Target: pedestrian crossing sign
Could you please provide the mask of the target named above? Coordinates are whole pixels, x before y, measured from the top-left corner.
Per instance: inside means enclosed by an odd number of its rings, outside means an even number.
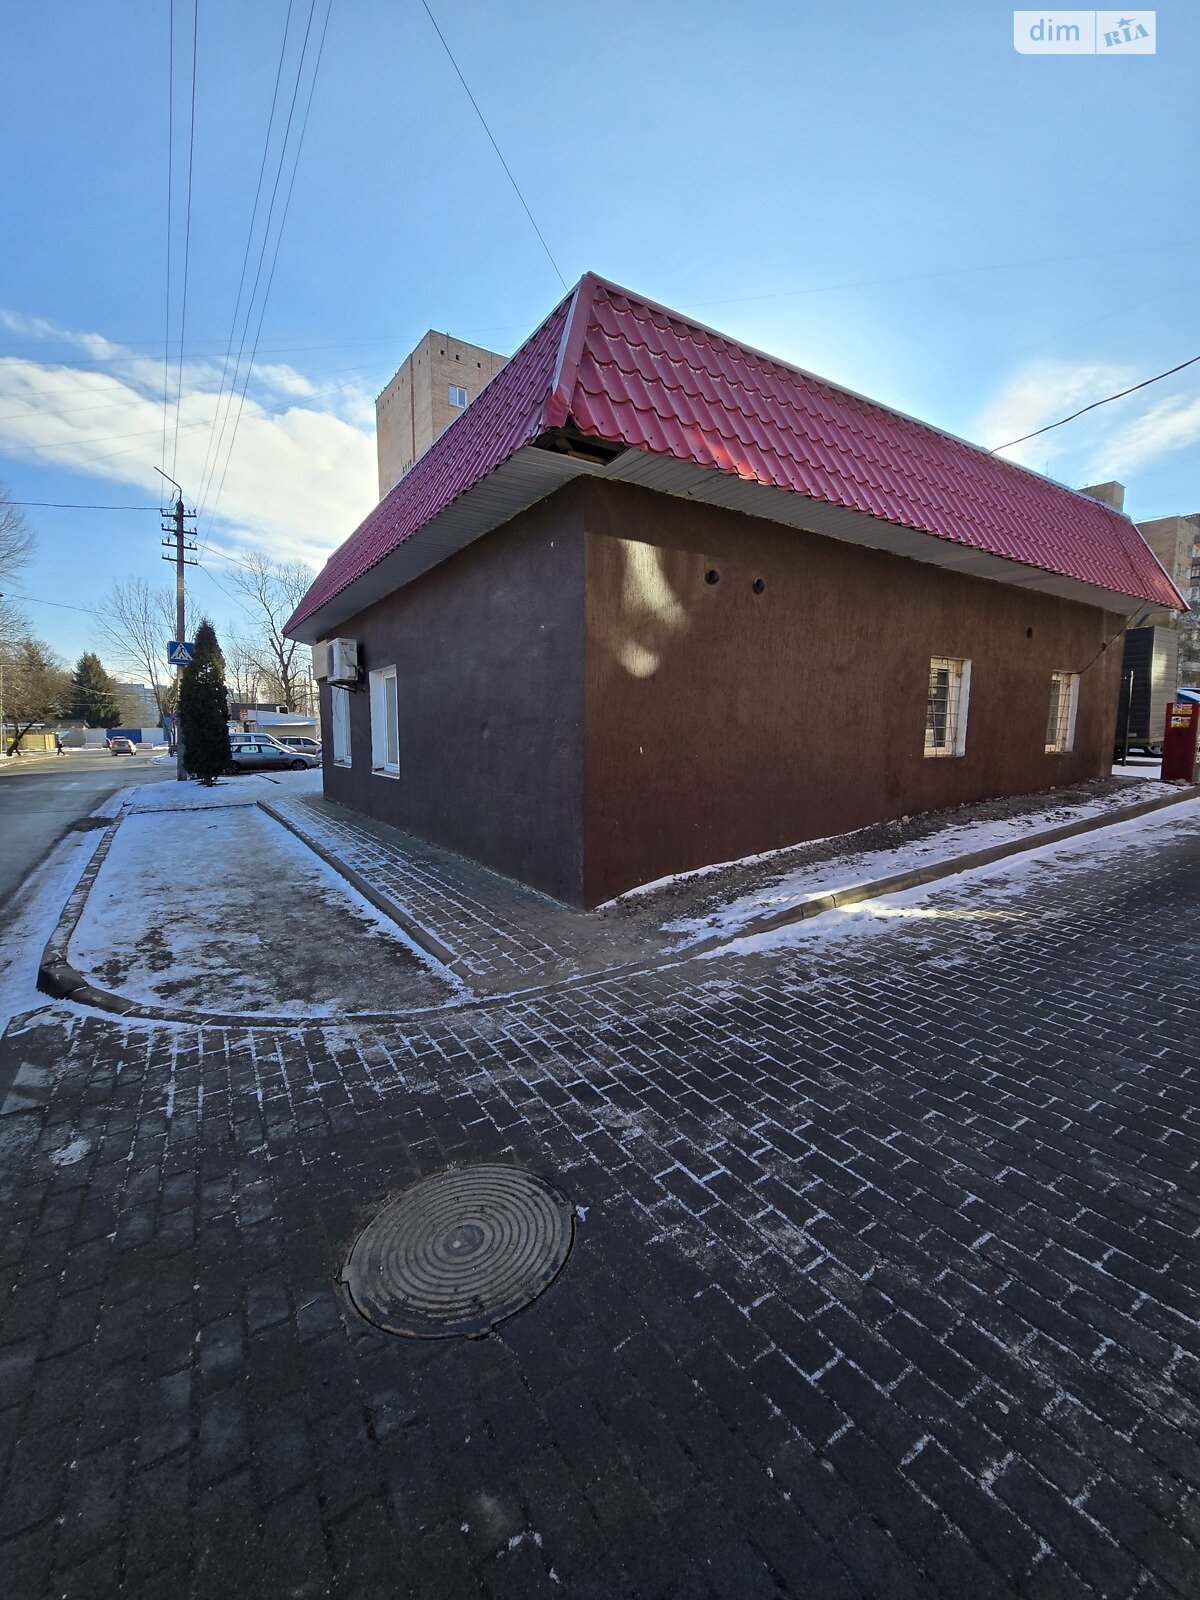
[[[169,641],[167,648],[167,659],[169,665],[187,665],[192,662],[194,654],[194,643],[185,641]]]

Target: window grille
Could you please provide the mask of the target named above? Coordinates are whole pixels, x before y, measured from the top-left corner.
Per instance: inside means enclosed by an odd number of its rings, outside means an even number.
[[[962,756],[965,751],[965,745],[970,668],[970,661],[958,658],[933,657],[930,664],[924,751],[927,756]]]
[[[1046,753],[1063,753],[1071,751],[1073,747],[1079,683],[1078,674],[1058,671],[1052,674],[1050,698],[1045,747]]]

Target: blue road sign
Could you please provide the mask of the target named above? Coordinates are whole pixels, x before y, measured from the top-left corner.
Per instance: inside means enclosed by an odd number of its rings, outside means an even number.
[[[186,665],[191,663],[194,655],[194,643],[183,641],[169,641],[167,647],[167,660],[170,665]]]

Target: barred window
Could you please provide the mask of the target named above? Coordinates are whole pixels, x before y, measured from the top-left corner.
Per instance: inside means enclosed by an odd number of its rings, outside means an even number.
[[[1051,675],[1051,688],[1045,747],[1046,753],[1065,753],[1073,749],[1079,685],[1079,674],[1057,671]]]
[[[970,661],[959,658],[933,657],[930,664],[924,751],[926,756],[962,756],[965,750],[970,673]]]

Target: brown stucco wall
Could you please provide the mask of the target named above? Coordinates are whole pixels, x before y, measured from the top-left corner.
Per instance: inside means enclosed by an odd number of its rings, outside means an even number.
[[[1121,650],[1119,640],[1101,653],[1121,619],[1087,606],[947,571],[624,485],[592,482],[586,491],[585,902],[590,905],[662,875],[900,816],[987,797],[1035,791],[1106,773],[1110,765]],[[970,658],[972,665],[966,753],[960,758],[929,758],[922,754],[929,660],[935,654]],[[1052,671],[1082,672],[1074,750],[1057,756],[1043,751]]]
[[[326,796],[474,858],[566,901],[580,902],[582,891],[583,530],[581,494],[572,485],[339,627],[338,635],[359,639],[363,673],[397,663],[399,695],[400,777],[372,773],[369,695],[365,687],[351,699],[351,769],[333,765],[329,686],[321,692]]]

